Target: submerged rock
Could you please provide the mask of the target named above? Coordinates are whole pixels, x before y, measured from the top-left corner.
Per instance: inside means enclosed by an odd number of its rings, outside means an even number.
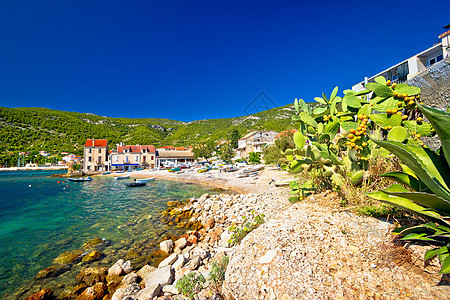
[[[44,289],[32,295],[31,295],[24,299],[26,300],[49,300],[53,299],[53,291],[49,289]]]
[[[54,266],[53,266],[46,268],[38,272],[35,277],[36,280],[47,278],[52,276],[56,273],[58,269]]]
[[[71,250],[73,251],[68,251],[61,253],[58,257],[53,260],[53,263],[57,265],[69,265],[80,259],[84,253],[84,251],[80,250]]]
[[[103,255],[101,252],[95,251],[93,251],[85,255],[82,259],[83,262],[90,262],[95,261],[100,259]]]
[[[171,207],[176,206],[178,206],[182,204],[182,202],[180,201],[168,201],[167,204],[167,206]]]
[[[108,268],[106,267],[90,267],[82,270],[80,272],[76,277],[76,279],[80,282],[85,283],[89,286],[91,286],[97,283],[102,282],[106,282],[106,276],[108,272]]]
[[[88,250],[100,245],[104,244],[104,240],[103,240],[99,238],[95,238],[93,239],[88,241],[83,244],[83,249]]]

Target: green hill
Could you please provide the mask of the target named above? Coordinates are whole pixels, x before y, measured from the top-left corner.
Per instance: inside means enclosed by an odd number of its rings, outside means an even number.
[[[88,138],[107,139],[111,146],[121,142],[128,144],[152,144],[158,147],[163,145],[182,146],[193,146],[204,142],[209,139],[216,140],[225,140],[234,128],[242,135],[254,130],[274,130],[279,131],[292,128],[291,116],[294,110],[292,104],[251,115],[233,118],[204,120],[193,121],[189,123],[167,119],[149,118],[136,119],[130,118],[110,118],[87,113],[68,112],[41,108],[12,108],[0,107],[0,153],[4,155],[11,152],[44,150],[50,152],[68,152],[81,154],[84,143]]]

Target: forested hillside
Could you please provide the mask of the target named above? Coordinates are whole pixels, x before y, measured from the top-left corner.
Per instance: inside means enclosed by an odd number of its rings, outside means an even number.
[[[29,151],[44,150],[50,152],[59,152],[63,151],[81,154],[84,143],[88,138],[108,139],[111,145],[122,142],[128,144],[152,144],[156,146],[168,145],[179,146],[194,146],[209,139],[216,140],[227,139],[232,130],[237,129],[242,136],[253,130],[280,130],[292,128],[290,118],[293,111],[292,104],[247,116],[224,119],[217,119],[193,121],[188,123],[167,119],[147,118],[143,119],[121,118],[111,118],[85,113],[67,112],[42,108],[12,108],[0,107],[0,154],[21,151]]]

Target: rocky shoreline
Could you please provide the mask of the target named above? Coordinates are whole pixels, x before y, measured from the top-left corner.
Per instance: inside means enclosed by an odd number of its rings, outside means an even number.
[[[336,193],[327,192],[311,196],[299,203],[292,204],[287,201],[288,188],[274,189],[266,181],[274,175],[266,171],[257,181],[254,187],[265,193],[206,195],[190,199],[185,203],[168,203],[168,209],[161,214],[166,222],[173,222],[173,226],[191,227],[183,236],[164,240],[159,245],[160,260],[156,266],[145,265],[141,267],[132,264],[131,260],[121,259],[109,267],[103,266],[85,268],[77,276],[78,285],[67,294],[51,296],[51,291],[43,290],[26,299],[51,299],[106,300],[183,299],[182,293],[190,290],[194,299],[399,299],[447,299],[450,292],[446,276],[439,275],[439,262],[435,260],[425,263],[422,259],[425,247],[413,245],[402,247],[394,245],[390,233],[393,227],[391,223],[371,218],[358,216],[339,206],[340,200]],[[242,235],[243,224],[250,222],[261,215],[266,222],[248,234],[237,244],[235,236]],[[191,287],[182,277],[194,272],[190,282],[204,277]],[[223,284],[215,272],[219,269],[225,273]]]

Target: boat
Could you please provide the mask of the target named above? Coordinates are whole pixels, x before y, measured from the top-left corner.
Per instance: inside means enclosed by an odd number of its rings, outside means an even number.
[[[225,172],[234,172],[240,170],[237,168],[228,168],[223,170]]]
[[[264,167],[263,165],[262,167],[251,169],[245,170],[242,172],[247,173],[252,173],[260,171],[265,168]]]
[[[93,181],[92,180],[92,178],[91,177],[88,177],[84,178],[68,178],[68,181],[77,182]]]
[[[249,174],[245,173],[241,173],[241,174],[236,175],[236,178],[242,178],[249,177]]]
[[[177,172],[181,170],[181,168],[179,167],[175,167],[168,170],[170,172]]]
[[[199,173],[203,173],[208,171],[212,169],[213,168],[210,167],[206,168],[202,168],[197,171]]]
[[[121,171],[117,171],[114,173],[124,173],[124,171],[122,170]]]
[[[275,181],[273,178],[272,181],[268,184],[274,183],[274,185],[278,187],[283,186],[288,186],[291,181],[292,183],[293,179],[279,181]]]
[[[134,182],[130,183],[126,183],[126,186],[129,187],[136,187],[145,186],[146,184],[146,182]]]
[[[107,175],[112,173],[110,172],[106,172],[102,173],[102,175]]]
[[[140,183],[145,183],[150,181],[154,181],[156,178],[157,177],[151,177],[149,178],[135,179],[135,182]]]
[[[128,175],[119,176],[115,176],[114,179],[117,180],[121,180],[130,178],[130,177],[129,173]]]

